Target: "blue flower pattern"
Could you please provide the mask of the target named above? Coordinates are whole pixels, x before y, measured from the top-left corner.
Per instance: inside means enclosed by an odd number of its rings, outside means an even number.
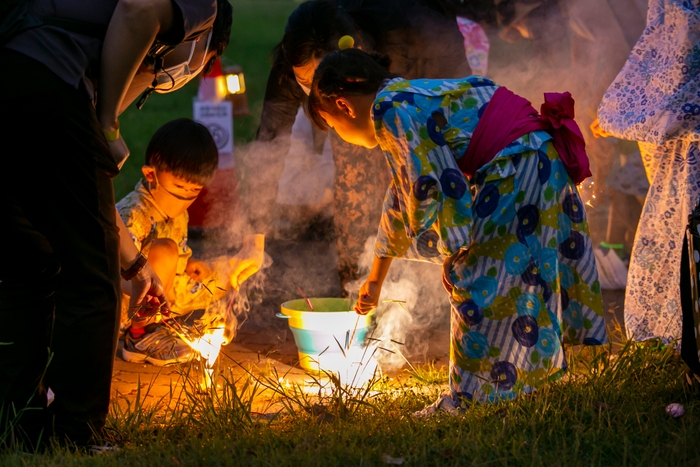
[[[563,374],[567,364],[561,343],[606,342],[606,335],[596,268],[584,210],[584,206],[546,132],[526,134],[498,154],[469,181],[456,165],[471,141],[471,134],[497,86],[485,78],[470,77],[459,80],[391,80],[379,92],[372,108],[376,134],[392,173],[392,182],[387,194],[375,251],[377,257],[397,257],[442,263],[445,256],[457,254],[450,274],[455,286],[452,296],[450,384],[453,396],[469,393],[474,400],[497,401],[533,391]],[[580,312],[580,321],[567,319],[573,306]],[[437,121],[448,122],[438,127]]]

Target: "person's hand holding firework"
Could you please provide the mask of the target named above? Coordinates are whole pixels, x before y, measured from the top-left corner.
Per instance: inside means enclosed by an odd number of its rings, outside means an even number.
[[[130,315],[132,319],[137,313],[142,317],[149,317],[159,314],[165,316],[169,316],[170,311],[163,284],[145,257],[136,247],[120,215],[115,210],[117,226],[119,230],[119,252],[123,283],[128,284],[129,305]]]
[[[389,270],[392,261],[391,257],[380,258],[375,256],[367,281],[360,288],[358,300],[354,308],[357,313],[361,315],[365,315],[378,305],[382,287],[384,280]]]
[[[132,324],[136,327],[142,327],[153,322],[158,322],[163,317],[168,317],[170,312],[164,289],[160,280],[150,265],[146,263],[139,273],[130,279],[131,288],[130,303],[130,310],[133,310],[132,317]]]
[[[158,323],[169,317],[169,312],[163,310],[161,303],[157,298],[153,297],[148,301],[135,306],[135,312],[131,313],[131,322],[130,327],[136,329],[143,328],[150,324]]]
[[[361,315],[365,315],[367,314],[378,305],[379,299],[381,292],[381,284],[375,281],[368,280],[360,288],[358,300],[354,308],[357,313]]]
[[[230,278],[231,286],[236,290],[251,276],[257,272],[262,268],[264,261],[264,235],[256,234],[258,235],[249,235],[244,238],[243,247],[240,252],[229,261],[231,268]]]

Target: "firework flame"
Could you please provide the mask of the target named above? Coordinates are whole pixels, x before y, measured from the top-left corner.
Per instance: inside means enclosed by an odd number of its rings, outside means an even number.
[[[197,351],[205,362],[208,369],[212,368],[218,357],[222,346],[228,343],[224,335],[226,329],[222,326],[211,329],[201,337],[199,339],[191,340],[185,340],[188,345],[194,350]]]

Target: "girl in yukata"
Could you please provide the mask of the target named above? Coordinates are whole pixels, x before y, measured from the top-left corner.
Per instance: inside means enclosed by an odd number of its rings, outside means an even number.
[[[383,281],[394,257],[443,263],[443,281],[451,301],[450,392],[428,408],[428,413],[440,408],[452,411],[471,400],[495,401],[530,392],[560,378],[566,370],[563,342],[597,345],[607,342],[596,266],[584,208],[575,185],[590,174],[580,131],[573,120],[573,101],[569,94],[547,94],[541,118],[526,100],[482,77],[442,80],[407,80],[389,75],[387,59],[350,48],[329,54],[316,69],[307,112],[318,126],[333,128],[346,142],[370,148],[380,145],[390,169],[391,182],[386,194],[371,273],[361,289],[356,311],[363,315],[378,304]]]

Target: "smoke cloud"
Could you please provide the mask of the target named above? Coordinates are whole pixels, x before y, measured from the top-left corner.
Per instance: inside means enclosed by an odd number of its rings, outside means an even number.
[[[396,259],[393,263],[383,285],[379,305],[375,313],[375,323],[373,332],[369,333],[374,340],[370,345],[378,345],[380,350],[374,355],[383,370],[390,371],[403,367],[409,361],[425,361],[429,347],[429,342],[432,332],[437,329],[448,330],[449,326],[450,306],[447,294],[443,288],[441,280],[442,268],[436,264]],[[369,271],[374,257],[374,247],[376,238],[367,239],[360,265],[365,271]],[[357,297],[360,287],[366,278],[348,284],[347,290],[351,297]]]
[[[242,200],[237,205],[227,198],[231,185],[208,195],[214,206],[208,215],[224,227],[211,235],[205,243],[207,256],[237,250],[246,234],[262,233],[275,240],[278,250],[270,253],[276,262],[271,268],[269,258],[264,269],[244,284],[233,303],[231,313],[227,314],[229,296],[206,312],[216,317],[227,316],[227,326],[245,325],[272,329],[280,340],[284,339],[287,324],[273,317],[282,301],[298,297],[296,290],[299,285],[311,296],[340,296],[334,243],[326,231],[317,242],[294,242],[294,227],[304,231],[315,217],[330,218],[332,213],[328,197],[333,178],[326,147],[303,124],[301,111],[293,136],[282,136],[271,142],[255,142],[235,147],[239,178],[236,190],[241,193]],[[485,27],[491,42],[488,77],[530,100],[537,109],[545,92],[571,92],[576,102],[577,119],[585,137],[595,176],[595,184],[585,196],[598,195],[594,210],[588,209],[589,223],[596,243],[604,238],[607,226],[606,179],[619,154],[609,141],[593,139],[589,128],[604,92],[623,65],[635,40],[642,32],[646,7],[645,0],[566,0],[559,11],[544,16],[546,23],[524,19],[514,24],[503,37],[527,36],[516,43],[506,42],[494,27]],[[382,301],[376,313],[374,337],[382,341],[378,358],[383,368],[392,369],[405,365],[405,359],[425,358],[431,334],[435,329],[449,329],[449,298],[441,286],[441,269],[433,264],[395,260],[382,290]],[[368,270],[371,263],[374,239],[368,239],[361,265]],[[455,52],[454,64],[447,62],[440,68],[460,69],[465,62],[464,54]],[[351,297],[356,297],[362,281],[357,281],[346,288]],[[280,179],[295,190],[278,191]],[[290,147],[298,153],[286,156]],[[304,193],[315,193],[305,201]],[[461,35],[455,34],[461,46]]]

